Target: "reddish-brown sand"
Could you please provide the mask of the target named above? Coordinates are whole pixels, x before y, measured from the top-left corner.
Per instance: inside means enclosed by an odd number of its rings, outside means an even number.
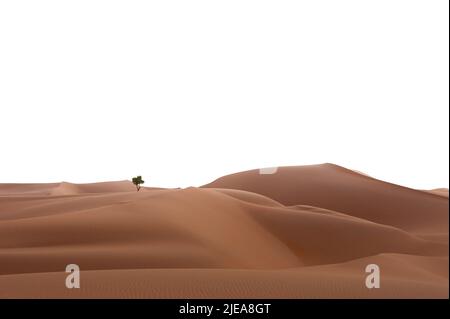
[[[226,176],[200,188],[174,189],[143,188],[138,193],[130,181],[84,184],[58,183],[50,184],[0,184],[0,298],[311,298],[449,298],[449,283],[448,276],[449,222],[448,189],[424,191],[411,189],[392,184],[331,164],[279,168],[274,174],[261,174],[256,170]],[[81,289],[66,289],[67,264],[78,264],[81,269]],[[380,288],[368,289],[365,284],[367,274],[364,270],[368,264],[377,264],[381,272]]]

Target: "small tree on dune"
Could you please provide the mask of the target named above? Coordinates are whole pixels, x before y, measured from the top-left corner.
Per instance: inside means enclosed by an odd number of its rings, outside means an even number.
[[[137,190],[138,191],[139,191],[141,187],[141,186],[139,185],[144,184],[144,179],[143,181],[141,176],[136,176],[138,177],[133,177],[132,180],[133,184],[136,186]]]

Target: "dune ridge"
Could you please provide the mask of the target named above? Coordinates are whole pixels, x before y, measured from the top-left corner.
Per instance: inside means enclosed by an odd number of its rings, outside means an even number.
[[[384,182],[333,164],[281,167],[273,174],[260,175],[258,169],[222,177],[205,186],[182,189],[144,188],[138,193],[130,181],[84,184],[61,183],[43,184],[0,184],[0,298],[48,298],[228,298],[448,298],[448,197]],[[78,264],[82,270],[82,289],[69,290],[64,287],[65,266],[72,263]],[[378,263],[382,271],[382,289],[365,288],[365,265]]]

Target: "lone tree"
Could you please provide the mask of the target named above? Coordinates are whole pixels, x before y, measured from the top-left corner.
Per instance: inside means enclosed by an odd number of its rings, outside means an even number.
[[[133,184],[136,186],[137,190],[138,191],[139,191],[141,187],[141,186],[139,185],[144,184],[144,179],[143,181],[141,176],[136,176],[138,177],[133,177],[132,180]]]

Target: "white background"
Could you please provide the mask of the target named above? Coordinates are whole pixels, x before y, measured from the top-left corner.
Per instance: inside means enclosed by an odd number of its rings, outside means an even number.
[[[244,1],[92,1],[0,1],[0,182],[87,182],[128,179],[140,173],[146,181],[146,186],[181,187],[206,183],[224,174],[260,167],[332,162],[397,184],[424,189],[448,187],[449,73],[448,0],[400,1]]]

